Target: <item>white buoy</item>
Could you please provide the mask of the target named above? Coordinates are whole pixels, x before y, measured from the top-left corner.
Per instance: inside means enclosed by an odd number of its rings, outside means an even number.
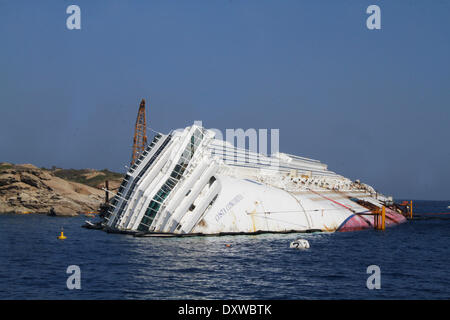
[[[305,239],[298,239],[290,243],[290,248],[301,249],[309,249],[310,247],[310,246],[309,242]]]

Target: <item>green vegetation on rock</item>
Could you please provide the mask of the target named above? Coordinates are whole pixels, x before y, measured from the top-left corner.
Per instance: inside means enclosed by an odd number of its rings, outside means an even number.
[[[102,184],[107,180],[119,180],[123,178],[122,174],[110,171],[105,169],[98,171],[93,170],[89,169],[57,169],[51,173],[55,174],[54,175],[63,179],[80,183],[93,187],[97,187]]]
[[[0,163],[0,170],[10,169],[13,168],[13,164],[8,163],[4,162]]]

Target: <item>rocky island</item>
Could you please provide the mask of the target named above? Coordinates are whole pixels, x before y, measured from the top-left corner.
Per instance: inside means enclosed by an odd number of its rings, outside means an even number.
[[[5,162],[0,162],[0,213],[41,213],[45,214],[51,211],[58,215],[73,216],[84,212],[97,211],[99,207],[105,200],[105,192],[101,189],[107,179],[109,182],[109,189],[113,191],[118,188],[122,179],[122,174],[112,172],[108,170],[80,169],[82,170],[54,168],[50,169],[36,167],[31,164],[13,164]]]

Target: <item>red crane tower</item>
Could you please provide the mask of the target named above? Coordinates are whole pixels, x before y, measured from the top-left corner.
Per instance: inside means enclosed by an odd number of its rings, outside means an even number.
[[[145,104],[145,99],[142,99],[140,104],[136,122],[135,127],[132,155],[131,165],[133,165],[143,151],[147,143],[146,127]]]

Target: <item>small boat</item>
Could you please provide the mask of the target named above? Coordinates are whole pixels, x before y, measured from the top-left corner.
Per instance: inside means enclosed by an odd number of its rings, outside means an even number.
[[[305,239],[298,239],[290,243],[290,248],[299,249],[309,249],[310,247],[310,246],[309,242]]]
[[[103,229],[103,225],[102,227],[101,222],[93,223],[91,221],[87,220],[85,220],[85,224],[81,227],[88,229],[94,229],[98,230]]]

